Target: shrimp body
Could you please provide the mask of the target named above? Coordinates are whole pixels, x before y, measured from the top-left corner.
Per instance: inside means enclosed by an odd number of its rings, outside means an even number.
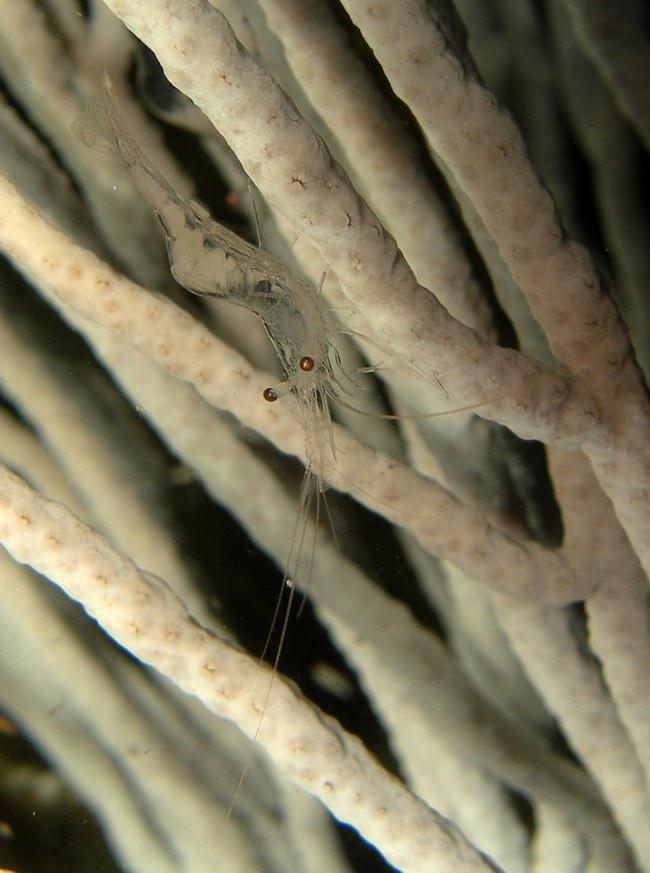
[[[300,422],[304,432],[308,487],[324,490],[323,472],[328,445],[334,453],[331,421],[327,399],[337,395],[333,364],[336,354],[330,341],[333,330],[326,305],[322,297],[267,252],[252,245],[212,218],[200,204],[179,194],[151,162],[131,132],[107,80],[105,84],[105,99],[93,103],[86,118],[77,124],[78,133],[89,146],[118,156],[140,192],[154,210],[163,228],[171,271],[176,281],[192,293],[220,298],[254,312],[262,321],[280,361],[286,379],[280,389],[270,388],[264,392],[265,399],[272,402],[289,389],[297,397]],[[300,504],[310,504],[310,497],[303,493]]]

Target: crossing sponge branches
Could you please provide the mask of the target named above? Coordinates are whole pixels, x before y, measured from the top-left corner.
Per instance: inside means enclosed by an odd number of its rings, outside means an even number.
[[[296,869],[352,869],[320,807],[297,804],[286,777],[313,794],[400,870],[650,869],[650,711],[647,573],[650,567],[650,418],[642,369],[649,357],[643,297],[644,211],[633,180],[643,149],[633,130],[647,129],[642,90],[584,5],[492,2],[489,17],[471,3],[263,0],[96,0],[82,15],[74,0],[7,1],[0,26],[0,75],[9,98],[0,109],[0,245],[4,256],[0,302],[0,385],[8,412],[0,421],[0,527],[10,587],[31,567],[45,597],[3,598],[3,635],[47,670],[49,641],[34,626],[48,608],[71,657],[110,664],[111,701],[134,700],[133,721],[119,723],[109,752],[79,680],[73,690],[59,674],[46,692],[0,643],[0,699],[7,712],[96,813],[112,850],[127,869],[218,869]],[[242,322],[224,287],[218,310],[173,284],[155,218],[113,157],[86,149],[70,128],[99,93],[107,71],[139,144],[185,203],[207,200],[226,223],[258,225],[263,244],[328,302],[338,335],[336,359],[351,395],[328,434],[308,425],[295,389],[271,404],[262,399],[279,378],[260,322]],[[280,569],[297,549],[310,603],[374,710],[392,752],[378,763],[354,733],[314,705],[290,682],[258,665],[229,639],[239,633],[227,606],[238,586],[225,535],[215,533],[211,560],[197,546],[210,501],[218,501]],[[106,801],[38,710],[52,705],[52,688],[67,703],[70,735],[89,736],[83,753],[105,780],[102,755],[129,762],[128,735],[147,737],[166,768],[164,785],[144,766]],[[368,577],[379,540],[366,513],[353,523],[325,487],[345,493],[396,527],[387,550],[401,555],[397,576],[413,576],[418,593],[392,585],[390,597]],[[340,547],[302,497],[299,524],[288,490],[296,468],[270,456],[268,445],[311,465],[315,438],[326,441],[315,503],[325,501]],[[579,93],[598,93],[603,124],[628,156],[614,184],[588,141]],[[72,644],[100,630],[48,592],[47,579],[79,603],[115,643],[98,654]],[[266,748],[270,761],[258,764],[217,726],[225,717]],[[191,798],[196,820],[182,825],[169,812],[169,784]],[[202,488],[202,508],[170,516],[188,480]],[[570,161],[595,181],[589,204]],[[152,670],[123,671],[121,649]],[[524,823],[513,801],[513,788],[533,810]],[[633,40],[629,63],[643,66],[643,40]],[[629,213],[635,232],[623,233],[610,217]],[[249,604],[261,597],[255,577],[245,582]],[[262,277],[249,293],[270,293],[274,279]],[[559,729],[576,760],[556,751]],[[23,32],[33,64],[15,46]]]

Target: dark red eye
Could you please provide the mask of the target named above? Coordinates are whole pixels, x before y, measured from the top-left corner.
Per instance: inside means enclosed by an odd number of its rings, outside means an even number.
[[[313,358],[309,356],[305,356],[300,359],[299,364],[300,368],[304,371],[309,372],[314,369],[315,363]]]
[[[268,387],[263,392],[263,398],[268,402],[274,402],[278,399],[278,395],[274,388]]]

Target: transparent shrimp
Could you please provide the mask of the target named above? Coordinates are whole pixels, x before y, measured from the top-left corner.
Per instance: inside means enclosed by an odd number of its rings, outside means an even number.
[[[328,400],[339,395],[341,386],[334,367],[344,375],[337,353],[330,340],[333,332],[327,307],[321,296],[261,248],[257,248],[214,220],[201,205],[180,195],[156,169],[133,136],[117,102],[110,80],[105,78],[105,97],[90,104],[84,117],[75,122],[76,132],[89,147],[118,157],[141,193],[154,210],[163,228],[171,271],[177,282],[192,293],[219,298],[247,308],[261,319],[279,358],[285,379],[280,386],[267,388],[262,395],[267,402],[273,402],[289,391],[296,397],[299,420],[305,439],[306,468],[301,486],[297,518],[284,574],[283,592],[288,585],[290,593],[275,661],[277,665],[284,639],[296,580],[308,585],[315,551],[315,539],[322,496],[325,490],[324,471],[328,453],[335,454]],[[311,549],[304,549],[311,515],[316,517]],[[279,598],[269,639],[278,619],[281,603]],[[305,569],[300,566],[306,553],[310,556]]]
[[[177,282],[194,294],[219,298],[254,312],[262,321],[280,361],[285,381],[262,392],[265,401],[274,402],[289,391],[296,397],[299,424],[304,434],[306,463],[299,494],[298,509],[280,590],[260,661],[265,658],[279,621],[279,636],[272,663],[272,673],[252,742],[259,735],[284,646],[298,581],[305,592],[311,581],[321,506],[325,506],[332,534],[336,536],[325,497],[324,471],[329,455],[335,463],[336,457],[328,400],[340,398],[343,377],[351,381],[341,366],[339,356],[331,340],[335,330],[330,321],[329,311],[323,297],[261,248],[257,248],[214,220],[199,203],[181,196],[156,169],[133,136],[118,105],[109,79],[105,79],[105,97],[89,105],[86,115],[75,123],[76,132],[88,146],[119,157],[134,183],[155,212],[163,228],[171,271]],[[232,813],[252,759],[252,748],[226,816]]]

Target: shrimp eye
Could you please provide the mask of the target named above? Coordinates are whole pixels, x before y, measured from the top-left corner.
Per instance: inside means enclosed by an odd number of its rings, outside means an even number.
[[[313,358],[309,356],[305,356],[300,359],[299,364],[300,368],[305,372],[309,372],[313,370],[315,363]]]
[[[263,398],[268,402],[274,402],[278,399],[278,395],[275,389],[268,387],[263,392]]]

